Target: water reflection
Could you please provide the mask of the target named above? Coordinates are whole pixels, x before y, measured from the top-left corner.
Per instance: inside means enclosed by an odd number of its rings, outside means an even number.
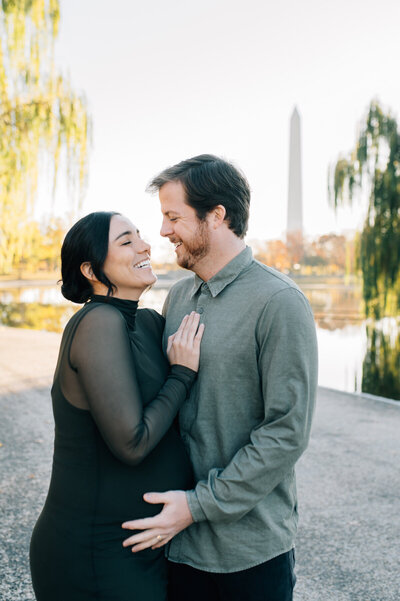
[[[351,284],[347,285],[340,283],[328,284],[304,283],[300,280],[298,283],[310,302],[314,313],[315,320],[319,328],[332,331],[348,327],[349,325],[358,324],[364,320],[362,309],[362,298],[360,285]]]
[[[339,282],[316,283],[300,281],[299,284],[310,301],[316,320],[320,359],[319,384],[351,392],[367,392],[400,400],[400,321],[395,319],[386,319],[379,322],[365,321],[362,312],[362,302],[360,285],[345,285]],[[65,300],[61,294],[60,286],[44,286],[0,289],[0,323],[10,326],[62,332],[71,315],[81,307]],[[169,288],[162,284],[152,288],[143,295],[140,305],[160,311]]]
[[[0,323],[7,326],[43,330],[61,333],[70,318],[81,306],[68,301],[63,297],[59,286],[49,286],[31,287],[12,288],[0,290]],[[146,292],[140,302],[141,306],[161,311],[168,289],[159,287]]]
[[[75,306],[51,305],[43,304],[35,302],[29,303],[18,303],[14,302],[6,303],[0,302],[0,323],[8,326],[50,331],[51,332],[62,332],[67,322],[73,314],[79,307]]]
[[[362,390],[376,395],[388,397],[396,400],[400,400],[400,334],[399,321],[394,318],[387,318],[376,322],[369,322],[366,324],[367,346],[362,369]]]
[[[0,290],[0,323],[7,326],[43,330],[61,333],[70,318],[81,306],[68,301],[63,297],[59,286],[45,286],[31,287],[24,287],[5,289]],[[158,287],[146,292],[140,302],[140,306],[152,308],[160,312],[169,288]]]
[[[362,374],[362,365],[366,347],[365,330],[362,323],[348,324],[344,326],[340,323],[340,327],[333,329],[324,329],[317,326],[317,331],[319,354],[319,384],[330,388],[343,390],[349,392],[361,392]]]
[[[4,289],[0,290],[0,322],[6,326],[43,330],[54,332],[62,332],[67,322],[79,306],[69,302],[62,296],[59,286],[32,286]]]

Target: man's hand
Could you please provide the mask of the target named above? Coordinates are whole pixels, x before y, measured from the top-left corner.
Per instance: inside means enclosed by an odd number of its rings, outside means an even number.
[[[133,530],[141,530],[143,531],[124,540],[123,546],[133,545],[132,552],[136,552],[150,547],[155,549],[163,546],[182,530],[194,522],[186,499],[186,495],[184,491],[169,491],[164,493],[146,493],[143,498],[147,502],[153,504],[164,504],[164,508],[160,513],[153,517],[129,521],[122,524],[122,528]]]

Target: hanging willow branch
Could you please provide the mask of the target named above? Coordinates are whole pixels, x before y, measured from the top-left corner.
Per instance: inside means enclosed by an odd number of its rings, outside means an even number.
[[[0,273],[10,271],[19,258],[25,245],[29,243],[29,221],[37,196],[37,186],[41,160],[44,154],[51,159],[53,170],[53,191],[56,186],[61,154],[65,154],[67,177],[70,189],[77,192],[71,195],[71,208],[73,213],[79,209],[87,183],[88,149],[91,126],[87,111],[85,98],[73,91],[68,80],[56,72],[54,64],[54,43],[57,36],[60,16],[59,0],[2,0],[0,7]]]
[[[360,132],[355,147],[348,157],[340,157],[329,173],[329,189],[330,199],[335,208],[339,205],[353,202],[356,192],[361,189],[367,190],[369,195],[367,211],[359,246],[359,260],[363,277],[363,293],[367,314],[378,318],[385,314],[396,314],[400,308],[400,136],[397,123],[393,116],[384,112],[375,100],[371,104],[366,117],[360,126]]]

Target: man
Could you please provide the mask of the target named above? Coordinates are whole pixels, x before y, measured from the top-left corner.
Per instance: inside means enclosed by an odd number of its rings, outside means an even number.
[[[151,182],[150,189],[159,191],[163,219],[161,234],[174,243],[178,265],[194,272],[195,276],[183,279],[173,286],[163,307],[166,318],[165,340],[177,327],[185,314],[198,311],[205,326],[198,379],[179,414],[181,434],[191,459],[197,484],[193,490],[146,494],[144,499],[150,503],[164,503],[164,509],[157,516],[126,523],[124,527],[143,531],[130,537],[124,544],[134,544],[134,550],[161,546],[171,540],[167,554],[171,568],[171,599],[178,601],[214,600],[291,601],[294,584],[294,543],[297,521],[297,504],[294,466],[308,444],[316,392],[317,372],[317,351],[314,322],[308,302],[297,286],[286,276],[254,260],[244,241],[248,222],[250,191],[246,179],[233,165],[212,155],[202,155],[182,162],[164,171]]]

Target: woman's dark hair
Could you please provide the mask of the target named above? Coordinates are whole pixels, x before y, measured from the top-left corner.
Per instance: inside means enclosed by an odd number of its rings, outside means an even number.
[[[87,262],[91,264],[93,273],[99,281],[109,288],[107,295],[111,295],[115,287],[108,279],[103,271],[103,267],[108,251],[110,222],[112,217],[120,214],[115,212],[94,212],[82,218],[72,226],[66,235],[61,250],[61,267],[62,283],[61,292],[66,299],[76,303],[84,303],[92,296],[93,290],[90,282],[81,272],[80,267],[82,263]]]
[[[204,154],[186,160],[164,170],[151,181],[147,187],[147,191],[156,192],[165,184],[172,181],[179,181],[183,185],[186,195],[186,203],[195,209],[198,218],[203,221],[209,212],[219,204],[224,206],[226,210],[226,220],[230,228],[239,238],[243,238],[247,231],[249,215],[250,195],[250,189],[246,178],[235,166],[221,158],[210,154]]]

